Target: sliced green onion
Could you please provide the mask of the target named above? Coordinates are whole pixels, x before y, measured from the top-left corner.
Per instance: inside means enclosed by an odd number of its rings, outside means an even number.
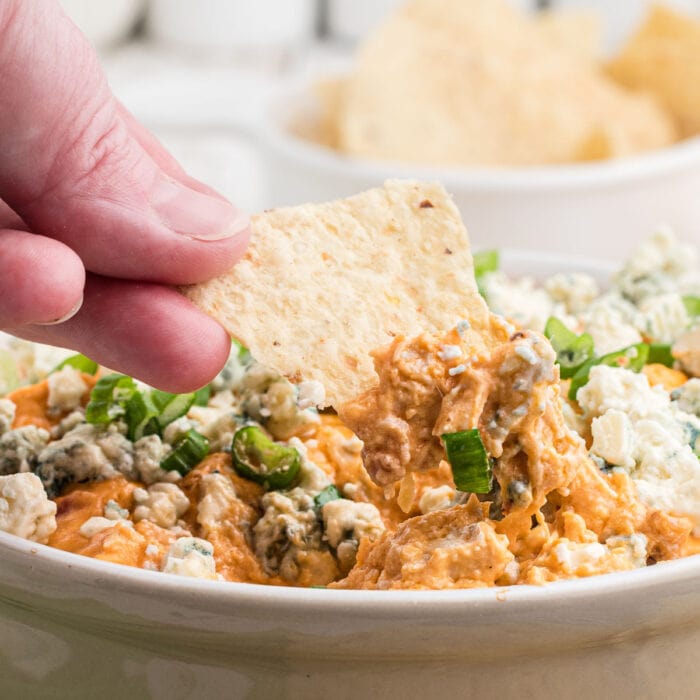
[[[591,368],[601,364],[613,367],[619,367],[639,373],[647,362],[650,349],[648,344],[644,343],[639,343],[588,361],[576,372],[572,379],[568,395],[568,399],[575,400],[578,390],[588,382]]]
[[[212,392],[211,385],[206,385],[195,392],[193,405],[200,406],[207,406]]]
[[[587,332],[579,336],[566,327],[564,323],[555,317],[549,317],[545,327],[544,334],[550,341],[557,355],[557,362],[560,368],[560,375],[563,380],[573,377],[582,365],[594,357],[594,340]]]
[[[241,364],[247,364],[251,361],[251,356],[250,352],[244,345],[234,338],[232,338],[232,344],[233,350],[236,350],[237,358]]]
[[[87,423],[100,424],[108,423],[126,413],[126,404],[138,390],[133,378],[120,374],[110,374],[99,379],[92,390],[89,402],[86,407],[86,419]]]
[[[492,472],[491,461],[487,453],[480,435],[478,429],[442,434],[443,440],[457,490],[465,492],[478,493],[487,493],[491,490],[492,482]]]
[[[273,490],[290,488],[296,481],[300,472],[301,459],[299,453],[296,449],[278,444],[271,440],[258,426],[246,426],[238,430],[233,437],[232,446],[233,465],[236,472],[242,477],[264,485],[268,488]]]
[[[206,457],[209,452],[209,440],[194,429],[190,429],[185,435],[176,442],[171,453],[166,456],[160,463],[161,469],[168,471],[176,471],[184,476],[194,467]]]
[[[334,485],[329,485],[317,494],[314,499],[315,508],[320,510],[325,504],[331,501],[341,499],[342,497],[338,488]]]
[[[688,315],[692,318],[700,316],[700,297],[688,295],[689,296],[683,296],[682,299]]]
[[[651,343],[649,346],[649,354],[647,360],[647,364],[653,364],[651,363],[661,364],[671,368],[675,365],[675,359],[672,354],[671,345],[656,343]]]
[[[474,271],[475,277],[481,277],[487,273],[497,271],[499,267],[499,254],[498,250],[487,250],[474,253],[473,257]]]
[[[488,273],[497,271],[500,263],[498,250],[485,250],[473,254],[474,275],[480,294],[484,294],[482,283],[484,276]]]
[[[0,349],[0,396],[8,393],[16,388],[20,385],[20,381],[17,368],[17,360],[9,351]]]
[[[186,414],[195,401],[196,396],[194,392],[185,394],[173,394],[157,390],[151,390],[151,397],[152,402],[158,411],[157,421],[159,430],[163,430],[165,427],[178,418]]]
[[[68,366],[86,374],[95,375],[99,367],[97,363],[84,355],[80,354],[75,354],[65,359],[54,368],[51,373],[58,371]]]
[[[136,391],[126,405],[125,418],[127,425],[127,436],[131,441],[135,442],[145,435],[155,434],[159,432],[158,418],[159,414],[159,410],[154,403],[149,392],[143,392]]]

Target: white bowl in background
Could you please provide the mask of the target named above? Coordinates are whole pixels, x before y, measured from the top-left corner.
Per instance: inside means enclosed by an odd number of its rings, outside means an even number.
[[[110,0],[110,2],[95,2],[95,0],[60,0],[61,5],[66,13],[98,50],[108,48],[127,38],[134,28],[143,11],[145,0]]]
[[[292,128],[303,122],[314,125],[318,120],[319,105],[307,86],[284,91],[270,100],[257,127],[258,140],[263,148],[268,171],[271,203],[275,206],[324,201],[346,196],[373,187],[392,177],[442,182],[458,205],[475,247],[529,248],[620,259],[630,253],[634,243],[663,223],[671,225],[682,238],[700,243],[700,136],[667,148],[627,158],[596,163],[526,168],[437,168],[352,158],[294,135]]]
[[[619,700],[654,698],[692,698],[700,696],[700,555],[643,569],[557,583],[542,587],[521,586],[455,591],[345,591],[287,588],[197,580],[106,563],[63,552],[0,532],[0,696],[11,698],[154,698],[158,700],[243,697],[305,699],[467,697],[506,700],[535,697],[541,700],[608,698]],[[603,282],[611,270],[611,264],[561,257],[548,253],[504,251],[502,261],[506,271],[542,278],[559,271],[586,271]]]

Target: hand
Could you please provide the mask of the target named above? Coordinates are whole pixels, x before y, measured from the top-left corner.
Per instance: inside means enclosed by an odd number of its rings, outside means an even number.
[[[0,328],[25,339],[75,348],[102,364],[137,377],[160,388],[181,393],[206,384],[225,362],[231,344],[225,331],[176,292],[171,285],[195,283],[223,273],[243,254],[249,235],[248,218],[203,184],[189,177],[157,141],[122,107],[111,93],[91,46],[53,0],[3,0],[0,5],[0,271]]]

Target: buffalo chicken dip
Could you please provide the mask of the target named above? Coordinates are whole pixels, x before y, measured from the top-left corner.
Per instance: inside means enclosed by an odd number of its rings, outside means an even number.
[[[347,588],[461,588],[547,582],[642,567],[697,552],[700,525],[700,277],[694,252],[663,230],[642,245],[603,292],[588,275],[561,273],[539,284],[530,279],[511,279],[498,270],[494,252],[475,256],[477,279],[492,312],[485,342],[477,347],[469,338],[469,318],[455,318],[454,327],[441,334],[399,336],[373,352],[377,382],[369,391],[332,409],[324,409],[324,387],[315,381],[292,384],[237,344],[225,368],[210,385],[193,394],[169,395],[98,367],[84,356],[69,356],[48,371],[40,366],[42,349],[16,342],[2,358],[8,392],[0,402],[0,530],[63,550],[111,562],[188,577],[263,584]]]

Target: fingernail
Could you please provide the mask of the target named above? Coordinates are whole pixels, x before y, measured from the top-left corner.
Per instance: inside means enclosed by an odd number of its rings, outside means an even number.
[[[84,299],[82,295],[78,301],[70,311],[59,319],[35,324],[36,325],[44,326],[57,325],[66,321],[76,315],[81,308],[83,304]]]
[[[206,241],[213,241],[229,238],[242,233],[248,228],[250,222],[248,216],[227,201],[192,189],[173,180],[162,180],[151,194],[151,205],[158,216],[167,227],[176,233],[191,238]]]

